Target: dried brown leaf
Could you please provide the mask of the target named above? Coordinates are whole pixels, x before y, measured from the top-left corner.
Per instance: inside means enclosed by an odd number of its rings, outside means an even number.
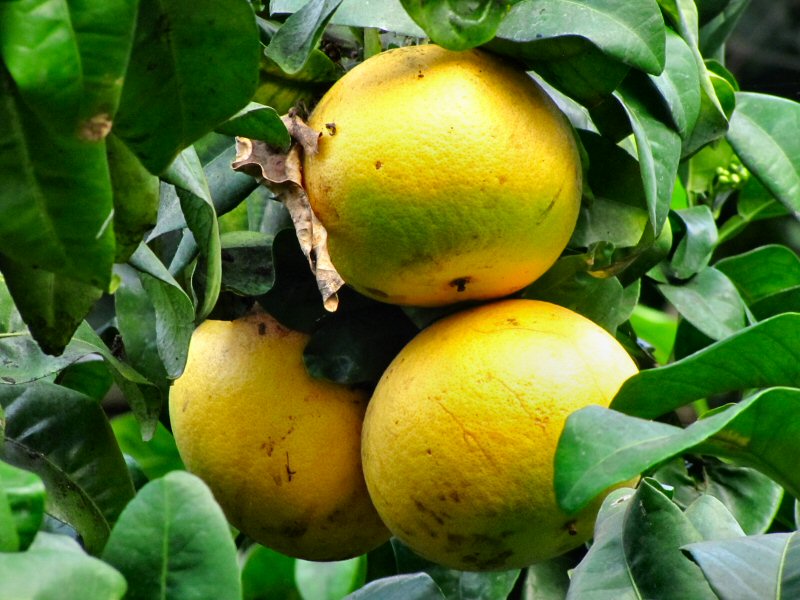
[[[338,290],[345,284],[331,262],[327,247],[327,231],[314,213],[302,184],[302,152],[317,152],[318,133],[306,126],[299,117],[293,115],[282,117],[295,142],[286,154],[263,142],[246,138],[236,138],[237,156],[232,164],[233,170],[241,171],[254,177],[262,184],[267,186],[286,207],[291,216],[301,248],[316,279],[326,310],[333,312],[338,308]]]

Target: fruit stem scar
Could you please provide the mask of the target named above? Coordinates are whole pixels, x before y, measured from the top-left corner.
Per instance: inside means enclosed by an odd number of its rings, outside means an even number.
[[[296,473],[296,471],[291,470],[289,461],[289,457],[288,450],[285,455],[286,455],[286,466],[285,464],[287,475],[287,479],[290,483],[291,482],[293,477]]]

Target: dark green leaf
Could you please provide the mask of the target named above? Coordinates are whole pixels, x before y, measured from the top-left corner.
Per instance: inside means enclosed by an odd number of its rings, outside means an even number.
[[[86,395],[99,402],[103,400],[113,384],[113,378],[107,364],[98,356],[91,356],[70,365],[60,372],[57,377],[55,383]]]
[[[784,599],[788,600],[800,596],[800,533],[777,533],[772,534],[717,541],[709,541],[690,544],[684,549],[700,567],[720,600],[738,600],[742,598]]]
[[[89,348],[103,357],[110,369],[116,383],[123,393],[141,426],[143,439],[148,439],[152,436],[161,410],[162,400],[161,394],[154,384],[144,377],[128,364],[118,359],[85,321],[78,329],[74,338],[68,347]]]
[[[522,594],[522,600],[565,600],[570,584],[570,571],[574,565],[574,561],[568,555],[536,563],[525,569],[525,575]]]
[[[376,383],[400,349],[418,333],[418,329],[398,307],[377,304],[368,306],[365,310],[347,311],[327,318],[313,334],[304,351],[304,359],[307,369],[313,376],[331,380],[343,384]]]
[[[700,29],[700,50],[703,56],[713,56],[722,50],[727,39],[735,27],[745,10],[750,4],[749,0],[728,0],[721,3],[725,8],[708,20],[704,20]]]
[[[586,505],[598,494],[610,486],[693,448],[699,453],[720,456],[757,469],[785,487],[792,495],[800,491],[800,479],[793,464],[800,438],[800,390],[785,388],[771,388],[730,407],[713,411],[685,429],[633,417],[598,407],[587,407],[576,412],[568,418],[556,455],[556,495],[566,511],[575,511]],[[587,437],[587,431],[595,431],[593,439]]]
[[[27,549],[42,524],[45,505],[45,488],[41,479],[35,474],[25,470],[17,468],[5,462],[0,461],[0,504],[4,503],[8,510],[8,514],[3,516],[0,506],[0,552],[7,552]],[[10,528],[11,537],[14,543],[10,546],[6,542],[7,538],[4,533],[6,527]]]
[[[682,38],[671,30],[667,29],[666,48],[666,64],[663,72],[657,75],[650,75],[651,80],[659,90],[669,109],[673,124],[682,138],[686,139],[693,130],[700,114],[701,100],[699,81],[700,76],[695,58],[691,50]]]
[[[155,320],[154,336],[152,329],[149,335],[151,344],[155,339],[158,356],[168,377],[175,380],[183,371],[188,351],[189,341],[194,330],[194,308],[191,300],[156,256],[146,245],[142,244],[131,258],[130,264],[140,271],[138,277],[154,312]],[[139,308],[146,312],[146,307],[139,301]],[[147,340],[140,340],[140,344],[147,344]]]
[[[704,334],[715,340],[720,340],[732,335],[743,328],[746,320],[743,302],[736,288],[723,273],[711,267],[707,267],[682,285],[659,284],[658,288],[683,317]]]
[[[633,415],[649,418],[656,417],[695,400],[726,392],[773,386],[800,386],[800,314],[784,314],[757,323],[688,357],[667,366],[640,372],[624,384],[612,403],[612,408]]]
[[[520,571],[516,569],[507,571],[483,572],[472,572],[455,570],[440,566],[421,557],[415,553],[396,538],[392,538],[391,543],[396,555],[398,571],[402,573],[410,573],[425,572],[435,581],[445,598],[449,600],[503,600],[508,597],[520,575]]]
[[[139,426],[131,412],[111,419],[111,426],[120,448],[123,453],[135,459],[137,464],[147,478],[151,480],[157,479],[174,470],[183,470],[184,466],[177,449],[173,435],[159,422],[152,438],[148,441],[143,441]]]
[[[622,4],[611,0],[525,0],[514,5],[496,33],[498,38],[522,42],[566,36],[578,36],[586,39],[617,61],[653,74],[661,73],[665,63],[665,28],[657,3],[653,0]]]
[[[760,181],[763,185],[791,211],[800,211],[800,138],[793,133],[800,128],[800,104],[791,100],[760,94],[740,92],[736,94],[736,108],[732,116],[727,138],[744,164]]]
[[[588,156],[589,163],[585,183],[591,192],[592,200],[582,206],[577,225],[570,244],[586,247],[599,242],[608,242],[618,247],[633,247],[638,243],[648,222],[647,206],[638,163],[631,155],[608,139],[587,131],[580,131],[580,138]]]
[[[344,600],[445,600],[444,596],[431,577],[425,573],[415,573],[417,574],[399,575],[374,581],[347,596]]]
[[[0,147],[0,180],[4,181],[0,193],[0,253],[19,264],[65,275],[84,284],[104,289],[109,286],[114,255],[114,238],[111,223],[113,212],[111,184],[103,140],[90,141],[52,134],[47,128],[22,102],[4,70],[0,64],[0,126],[4,132],[3,143]]]
[[[696,600],[717,600],[699,568],[681,553],[680,547],[688,543],[699,542],[702,538],[679,508],[663,493],[655,480],[646,479],[640,485],[627,507],[623,528],[623,548],[630,570],[642,598],[658,598],[662,600],[685,600],[689,598]]]
[[[156,222],[159,198],[159,179],[147,170],[125,144],[114,135],[106,137],[106,149],[113,191],[114,213],[114,231],[116,242],[115,262],[124,263],[136,249],[142,240],[146,232],[154,226]]]
[[[49,2],[45,0],[20,0],[0,3],[0,52],[27,105],[45,122],[60,135],[98,141],[107,133],[118,104],[133,37],[137,3],[124,0],[112,0],[101,3],[85,3]]]
[[[273,60],[286,72],[290,74],[296,73],[302,69],[310,54],[317,46],[322,36],[325,27],[342,0],[310,1],[288,18],[271,40],[265,51],[267,57]]]
[[[250,102],[247,106],[227,121],[216,128],[217,132],[232,136],[240,136],[263,141],[274,147],[287,150],[291,141],[291,137],[276,110],[258,103]]]
[[[750,306],[773,295],[795,287],[800,286],[800,259],[792,249],[779,245],[765,245],[735,256],[726,257],[716,263],[715,267],[726,275],[736,286],[743,300]]]
[[[102,409],[96,401],[77,392],[45,382],[0,387],[0,401],[5,411],[6,425],[3,458],[12,464],[37,473],[44,481],[48,491],[47,511],[76,528],[81,535],[88,550],[94,554],[101,550],[114,523],[125,505],[135,494],[123,459]]]
[[[247,104],[256,89],[260,48],[255,20],[250,4],[236,0],[163,0],[140,0],[135,39],[114,130],[152,173],[159,174],[169,165],[180,151],[230,117]]]
[[[628,319],[633,306],[623,302],[623,287],[616,277],[595,276],[590,272],[587,257],[583,255],[575,255],[561,258],[541,277],[523,291],[523,297],[552,302],[566,307],[596,322],[610,331],[615,331],[617,327]]]
[[[241,590],[235,547],[224,516],[209,490],[198,478],[185,472],[176,471],[146,485],[126,507],[113,530],[102,555],[103,560],[118,569],[128,581],[127,600],[151,600],[155,598],[179,598],[189,600],[203,600],[213,598],[240,598]]]
[[[272,247],[274,236],[256,231],[235,231],[221,235],[222,259],[223,270],[222,275],[222,288],[242,295],[255,296],[267,293],[273,286],[275,279]]]
[[[274,599],[289,600],[301,600],[301,597],[295,586],[294,570],[295,564],[295,559],[254,543],[244,556],[241,576],[242,584],[243,600],[270,600]]]
[[[673,231],[682,231],[683,235],[675,250],[670,262],[671,274],[680,279],[687,279],[700,272],[707,266],[717,242],[718,236],[714,217],[707,205],[699,205],[674,211],[674,215],[679,220],[680,228],[673,226]]]
[[[511,2],[500,0],[479,0],[475,2],[426,1],[418,0],[400,0],[407,13],[434,43],[451,50],[458,51],[470,49],[487,42],[494,37],[498,27],[507,13]]]
[[[685,516],[704,540],[730,539],[746,535],[732,514],[722,502],[712,495],[708,494],[702,494],[684,510]]]
[[[205,287],[202,301],[197,308],[196,320],[201,321],[208,315],[215,305],[221,286],[221,262],[219,228],[215,210],[204,171],[194,148],[190,147],[183,151],[165,173],[164,179],[175,186],[186,223],[194,238],[206,266],[204,276]]]
[[[656,236],[660,233],[668,214],[681,151],[681,146],[679,134],[665,124],[654,112],[653,101],[642,94],[642,88],[634,85],[629,79],[614,94],[622,103],[631,124],[636,142],[642,178],[651,223]]]
[[[295,561],[295,579],[298,590],[303,598],[319,600],[337,600],[362,587],[365,581],[366,569],[366,559],[364,555],[347,560],[330,562],[312,562],[299,559]]]
[[[0,253],[0,269],[5,277],[6,283],[24,320],[28,326],[30,333],[45,353],[61,355],[80,323],[103,293],[101,289],[68,276],[32,267]]]
[[[598,514],[595,526],[593,542],[587,554],[575,569],[570,580],[568,600],[641,600],[640,595],[631,576],[623,549],[623,525],[626,513],[634,494],[634,489],[622,488],[613,491],[606,497]]]
[[[210,193],[217,215],[222,215],[234,209],[258,187],[256,179],[240,172],[235,171],[230,167],[236,156],[235,145],[232,140],[225,147],[210,160],[204,162],[204,170]]]
[[[334,14],[331,23],[345,26],[364,28],[369,27],[403,34],[415,37],[425,37],[425,33],[411,20],[399,1],[395,0],[371,0],[367,3],[360,0],[344,0]],[[271,13],[293,13],[309,1],[308,0],[273,0],[270,4]]]
[[[784,495],[782,487],[755,469],[729,464],[706,456],[702,461],[702,475],[691,477],[682,459],[672,461],[657,471],[654,476],[659,480],[675,488],[674,501],[683,509],[703,495],[710,495],[721,501],[727,508],[747,535],[764,533],[772,523]],[[701,460],[693,458],[692,463]]]
[[[29,550],[23,553],[4,554],[0,564],[0,597],[12,599],[32,599],[57,598],[67,600],[122,600],[126,590],[126,581],[120,573],[100,560],[86,555],[77,542],[65,536],[42,532],[37,535]]]

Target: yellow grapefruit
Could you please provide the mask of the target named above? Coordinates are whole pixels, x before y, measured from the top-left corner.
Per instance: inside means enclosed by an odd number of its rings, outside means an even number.
[[[382,377],[368,407],[363,430],[362,457],[367,486],[378,511],[391,532],[424,557],[443,565],[468,571],[518,568],[564,553],[589,539],[602,497],[579,514],[567,515],[557,506],[553,489],[554,453],[567,415],[589,404],[608,405],[624,380],[638,371],[623,347],[607,332],[581,315],[550,303],[528,300],[505,300],[461,312],[437,322],[419,334],[397,356]]]
[[[479,49],[453,53],[431,44],[393,49],[366,60],[341,78],[325,95],[310,116],[309,125],[321,134],[318,153],[304,156],[304,184],[314,211],[327,230],[331,260],[345,281],[360,292],[378,300],[405,305],[436,306],[465,300],[501,297],[520,289],[543,274],[562,252],[574,230],[581,198],[581,165],[569,123],[541,88],[526,73]]]
[[[360,462],[360,436],[368,395],[341,385],[314,379],[306,371],[301,356],[309,336],[286,329],[263,313],[230,322],[206,320],[192,336],[186,370],[171,388],[169,408],[176,443],[187,469],[206,481],[232,524],[257,542],[289,555],[310,560],[338,560],[365,553],[390,537],[368,497]]]

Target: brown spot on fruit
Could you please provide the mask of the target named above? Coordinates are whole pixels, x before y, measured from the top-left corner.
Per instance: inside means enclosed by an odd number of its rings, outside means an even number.
[[[376,170],[380,170],[382,168],[383,164],[380,160],[377,160],[375,163],[375,168]]]
[[[291,482],[293,477],[296,473],[296,471],[291,470],[290,466],[288,450],[286,453],[286,462],[285,466],[287,475],[287,478],[288,482]]]
[[[259,323],[258,324],[258,334],[262,336],[266,334],[267,331],[267,327],[265,323],[261,322]]]
[[[467,284],[472,281],[472,277],[460,277],[455,279],[454,279],[449,283],[450,287],[455,287],[457,292],[462,292],[466,291]]]
[[[578,533],[575,520],[571,520],[564,525],[564,527],[570,536],[574,536]]]
[[[329,123],[326,123],[325,126],[331,136],[332,136],[336,135],[337,129],[336,124],[333,122]]]

